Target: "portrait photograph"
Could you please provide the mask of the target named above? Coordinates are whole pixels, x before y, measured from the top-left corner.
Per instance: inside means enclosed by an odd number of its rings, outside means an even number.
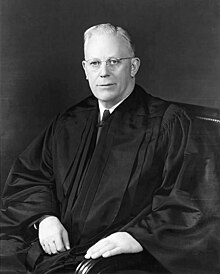
[[[166,274],[220,274],[220,0],[27,0],[0,0],[0,194],[0,274],[71,274],[113,273],[120,274]]]

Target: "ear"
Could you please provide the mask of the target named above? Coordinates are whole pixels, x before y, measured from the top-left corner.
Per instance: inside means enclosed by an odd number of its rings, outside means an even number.
[[[88,78],[86,66],[86,61],[82,61],[82,66],[84,70],[87,81],[88,79]]]
[[[135,57],[131,59],[131,76],[132,78],[135,77],[135,76],[137,73],[139,69],[140,65],[140,59],[136,57]]]

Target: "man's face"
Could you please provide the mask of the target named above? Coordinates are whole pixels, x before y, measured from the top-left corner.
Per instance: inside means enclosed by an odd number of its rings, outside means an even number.
[[[83,61],[83,67],[91,89],[95,97],[102,102],[105,107],[109,108],[117,103],[129,95],[133,89],[135,82],[134,77],[139,67],[139,58],[133,58],[131,59],[125,59],[120,62],[114,69],[110,66],[108,66],[106,62],[102,62],[100,67],[97,69],[91,68],[88,62]],[[85,60],[98,60],[105,61],[111,58],[115,58],[132,57],[132,52],[124,38],[119,36],[113,35],[103,35],[94,35],[89,39],[85,49]]]

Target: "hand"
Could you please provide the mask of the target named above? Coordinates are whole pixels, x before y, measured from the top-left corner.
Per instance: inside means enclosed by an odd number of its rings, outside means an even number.
[[[87,250],[87,252],[85,256],[86,260],[90,258],[95,259],[101,256],[105,258],[108,257],[124,253],[138,253],[142,251],[143,251],[143,249],[139,242],[134,239],[129,233],[125,232],[116,232],[105,238],[99,241]]]
[[[68,238],[68,234],[66,230],[62,224],[57,217],[53,216],[48,216],[41,221],[39,225],[39,240],[42,247],[45,252],[50,255],[53,254],[57,254],[58,252],[62,252],[66,250],[70,249],[69,239]]]

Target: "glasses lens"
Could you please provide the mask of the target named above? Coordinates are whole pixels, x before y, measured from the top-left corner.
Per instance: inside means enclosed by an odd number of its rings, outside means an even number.
[[[91,68],[96,69],[100,67],[101,63],[101,61],[99,60],[90,60],[88,63]]]
[[[111,58],[106,61],[107,65],[111,67],[112,68],[118,67],[117,66],[120,62],[120,60],[115,58]]]
[[[98,70],[101,66],[102,62],[106,62],[106,64],[109,68],[110,69],[114,70],[115,69],[120,65],[121,61],[121,60],[126,59],[128,58],[110,58],[105,61],[101,61],[100,59],[96,59],[88,60],[87,62],[89,66],[90,69],[94,70]]]

